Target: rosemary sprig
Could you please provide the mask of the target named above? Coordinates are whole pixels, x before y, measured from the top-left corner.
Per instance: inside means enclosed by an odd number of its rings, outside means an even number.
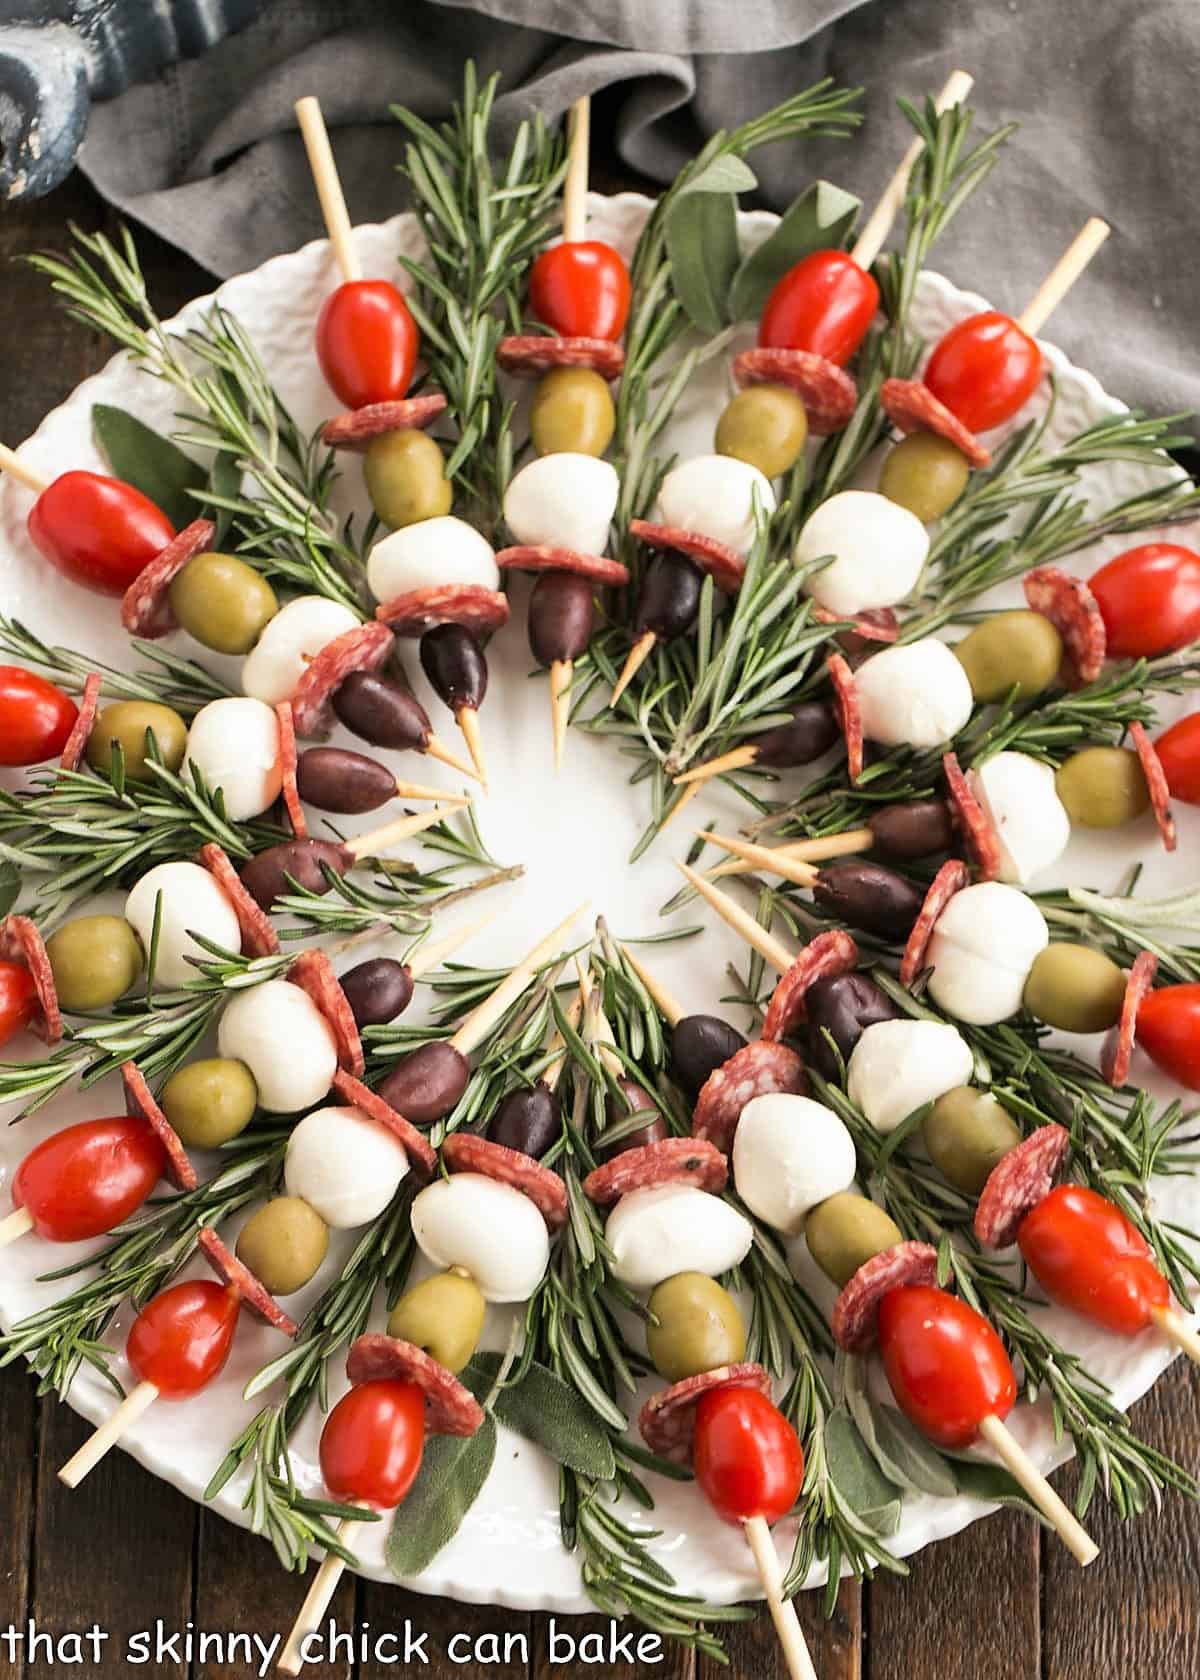
[[[130,644],[135,654],[151,663],[131,672],[119,670],[94,658],[59,645],[47,644],[19,621],[0,615],[0,651],[22,665],[40,672],[68,692],[79,693],[88,674],[97,671],[103,676],[102,695],[113,700],[143,700],[169,705],[190,719],[203,705],[234,693],[221,679],[196,662],[135,637]]]

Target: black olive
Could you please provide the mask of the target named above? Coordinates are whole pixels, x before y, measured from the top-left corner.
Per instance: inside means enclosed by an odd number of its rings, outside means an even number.
[[[455,624],[444,624],[427,632],[421,639],[419,654],[422,667],[429,682],[442,701],[455,713],[464,708],[478,710],[486,696],[488,684],[488,669],[484,653],[476,637],[465,627]]]
[[[885,806],[869,817],[867,823],[874,837],[876,849],[884,855],[901,861],[913,860],[949,851],[953,843],[954,831],[950,804],[945,799],[929,798]]]
[[[633,1114],[646,1110],[653,1110],[652,1117],[643,1125],[605,1145],[603,1133],[597,1141],[596,1153],[599,1160],[604,1160],[627,1151],[661,1141],[669,1135],[667,1125],[650,1094],[634,1081],[621,1077],[616,1081],[625,1099],[623,1104],[610,1096],[607,1103],[607,1123],[610,1128],[625,1124]]]
[[[817,1072],[832,1082],[840,1076],[837,1061],[825,1035],[832,1037],[843,1060],[847,1062],[864,1029],[877,1022],[900,1018],[901,1011],[868,975],[855,971],[813,982],[805,994],[809,1059]]]
[[[387,767],[357,752],[334,748],[316,747],[299,753],[296,770],[297,787],[302,800],[321,810],[344,814],[359,814],[377,809],[396,795],[396,777]]]
[[[326,893],[330,887],[321,866],[327,865],[342,876],[355,862],[353,854],[337,843],[305,839],[282,843],[267,849],[250,860],[241,870],[242,883],[261,908],[268,912],[277,899],[292,890],[286,878],[291,877],[303,889],[316,893]]]
[[[539,577],[530,596],[528,612],[528,637],[533,657],[543,666],[576,659],[587,649],[594,627],[593,582],[574,574],[563,572],[546,572]]]
[[[697,1014],[683,1017],[673,1028],[671,1048],[673,1067],[684,1089],[694,1100],[710,1075],[732,1057],[746,1042],[741,1034],[722,1019],[711,1015]]]
[[[400,750],[424,748],[432,732],[429,717],[413,694],[397,683],[371,672],[359,671],[347,676],[333,694],[331,703],[335,715],[352,732],[376,746]]]
[[[923,891],[904,877],[880,865],[858,860],[849,860],[830,864],[820,870],[812,892],[816,901],[850,926],[886,939],[906,939],[922,907],[924,896]]]
[[[698,610],[703,579],[697,567],[684,555],[669,552],[656,555],[651,561],[643,584],[634,627],[638,635],[651,630],[659,639],[668,640],[684,634],[694,622]]]
[[[379,1087],[379,1095],[399,1113],[416,1125],[430,1125],[450,1114],[462,1096],[471,1074],[467,1059],[448,1040],[430,1042],[405,1056]]]
[[[340,982],[359,1028],[391,1022],[406,1009],[413,995],[414,983],[409,968],[394,959],[376,958],[362,962],[340,976]]]
[[[753,743],[757,750],[756,762],[773,769],[791,768],[807,764],[818,758],[840,739],[841,732],[832,708],[823,702],[811,701],[797,707],[789,721],[755,737]]]
[[[540,1080],[534,1087],[513,1089],[504,1097],[488,1125],[487,1134],[491,1141],[540,1159],[561,1136],[561,1119],[557,1096]]]

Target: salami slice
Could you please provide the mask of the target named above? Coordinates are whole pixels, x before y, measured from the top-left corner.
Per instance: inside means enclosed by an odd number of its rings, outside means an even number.
[[[274,955],[280,950],[278,938],[268,916],[257,903],[242,882],[232,862],[220,846],[211,842],[203,846],[197,855],[197,861],[212,874],[230,901],[239,924],[243,955],[254,957]]]
[[[562,1179],[550,1169],[543,1166],[532,1156],[468,1132],[455,1132],[446,1138],[442,1148],[442,1160],[448,1171],[477,1173],[509,1186],[525,1195],[536,1205],[551,1231],[560,1229],[566,1222],[568,1211],[567,1192]]]
[[[711,1074],[700,1091],[693,1114],[692,1136],[710,1141],[724,1154],[729,1154],[742,1110],[754,1097],[780,1092],[799,1095],[804,1088],[803,1064],[799,1055],[784,1044],[757,1041],[744,1046]]]
[[[407,399],[374,403],[336,416],[325,425],[322,432],[322,440],[328,448],[364,452],[375,438],[393,432],[428,427],[447,407],[445,396],[439,392],[430,392]]]
[[[29,1031],[48,1045],[56,1045],[63,1038],[63,1021],[51,964],[41,935],[33,921],[25,915],[11,914],[0,920],[0,960],[19,964],[27,968],[33,980],[37,998],[37,1010],[29,1025]]]
[[[924,968],[927,949],[936,923],[951,898],[970,883],[970,875],[966,865],[960,859],[950,859],[942,864],[930,885],[903,952],[899,975],[902,985],[910,987]]]
[[[1173,852],[1177,845],[1177,830],[1170,808],[1170,791],[1165,771],[1158,754],[1143,725],[1137,721],[1130,725],[1129,733],[1143,770],[1156,822],[1166,851]]]
[[[842,655],[834,654],[827,657],[826,664],[834,690],[835,707],[846,746],[848,775],[852,782],[857,780],[864,768],[864,743],[861,713],[850,666]]]
[[[1125,1085],[1128,1081],[1136,1032],[1136,1019],[1142,1000],[1153,987],[1159,961],[1151,952],[1143,951],[1137,955],[1128,973],[1120,1020],[1117,1027],[1107,1037],[1101,1053],[1101,1070],[1110,1084],[1117,1088]]]
[[[639,1415],[639,1429],[647,1446],[660,1457],[681,1465],[691,1463],[697,1404],[706,1393],[728,1387],[751,1388],[770,1398],[770,1379],[765,1369],[757,1363],[742,1362],[723,1366],[686,1378],[655,1394],[644,1404]]]
[[[859,657],[868,650],[866,644],[892,644],[899,639],[899,619],[891,607],[867,609],[857,615],[840,615],[814,602],[811,615],[816,622],[826,624],[844,624],[848,627],[838,635],[838,639],[848,657]]]
[[[202,518],[191,522],[140,571],[123,595],[121,606],[121,623],[130,635],[156,640],[179,627],[170,605],[168,591],[174,579],[195,555],[211,548],[217,529],[212,521]]]
[[[298,757],[291,701],[283,701],[274,706],[278,722],[279,749],[282,779],[282,797],[294,838],[303,839],[308,837],[307,822],[298,788],[297,777]]]
[[[343,1068],[339,1068],[333,1077],[333,1088],[348,1104],[361,1110],[395,1137],[405,1149],[414,1175],[427,1183],[433,1177],[437,1166],[436,1152],[422,1133],[380,1096]]]
[[[890,378],[883,382],[880,393],[880,405],[895,428],[907,436],[917,431],[930,431],[946,439],[965,457],[971,467],[979,469],[991,465],[990,453],[975,436],[929,389],[922,381]]]
[[[558,367],[583,367],[595,371],[607,381],[616,380],[624,370],[625,354],[620,344],[600,338],[539,335],[503,337],[497,348],[496,361],[502,370],[517,377],[536,379]]]
[[[1050,1192],[1070,1150],[1070,1135],[1061,1125],[1051,1123],[1039,1128],[1003,1156],[991,1172],[979,1197],[974,1222],[975,1235],[984,1247],[996,1249],[1007,1248],[1015,1242],[1021,1222]]]
[[[789,1036],[806,1017],[805,994],[816,981],[850,972],[859,964],[859,950],[853,938],[843,930],[829,930],[819,934],[801,951],[775,987],[762,1027],[762,1039],[775,1042]]]
[[[937,1250],[928,1244],[906,1240],[875,1255],[858,1268],[838,1296],[831,1317],[831,1327],[836,1345],[850,1352],[864,1352],[873,1345],[877,1337],[879,1306],[884,1296],[896,1288],[907,1285],[932,1285],[937,1283]]]
[[[583,1181],[583,1192],[598,1205],[609,1206],[631,1191],[668,1185],[689,1185],[715,1194],[724,1188],[729,1177],[726,1158],[717,1147],[706,1139],[673,1137],[623,1151],[593,1170]]]
[[[60,760],[60,768],[69,771],[77,770],[82,761],[98,708],[103,679],[99,673],[92,672],[87,677],[79,700],[76,718],[63,748]]]
[[[298,1334],[298,1325],[283,1310],[254,1274],[227,1247],[213,1228],[205,1227],[200,1230],[197,1241],[201,1253],[220,1279],[237,1293],[243,1305],[269,1325],[292,1338]]]
[[[479,1403],[453,1373],[422,1349],[406,1341],[377,1333],[368,1333],[357,1338],[349,1350],[346,1369],[351,1385],[358,1386],[369,1381],[390,1380],[415,1383],[423,1391],[426,1403],[426,1426],[429,1433],[466,1437],[474,1434],[484,1421],[484,1412]]]
[[[477,636],[493,632],[508,622],[510,602],[504,593],[480,585],[446,584],[413,590],[388,599],[376,608],[376,619],[386,623],[397,637],[419,637],[430,629],[443,624],[460,625]]]
[[[332,731],[335,721],[330,698],[347,676],[359,671],[376,672],[387,662],[394,648],[394,636],[386,625],[377,621],[367,623],[342,633],[320,650],[307,666],[291,698],[295,731],[301,738],[326,739]]]
[[[995,881],[999,876],[1002,860],[1001,846],[993,826],[979,802],[959,764],[956,753],[944,753],[942,762],[954,817],[962,833],[977,875],[981,881]]]
[[[796,392],[804,403],[810,433],[822,436],[841,430],[853,415],[857,400],[857,388],[854,379],[845,370],[821,355],[805,350],[781,348],[755,348],[740,353],[733,361],[733,376],[739,388],[762,383],[783,385]]]
[[[609,557],[582,553],[565,547],[549,545],[515,545],[501,551],[495,556],[498,568],[538,573],[545,572],[567,572],[604,586],[622,587],[629,582],[628,569],[621,563]]]
[[[300,952],[287,970],[287,979],[307,993],[327,1022],[334,1036],[340,1066],[356,1078],[364,1072],[365,1060],[358,1028],[349,1002],[325,952],[317,948]]]
[[[681,553],[691,560],[700,571],[712,576],[717,587],[727,594],[736,594],[744,578],[746,562],[734,549],[702,533],[639,519],[630,520],[629,531],[635,538],[653,548]]]
[[[120,1070],[125,1092],[126,1112],[144,1119],[162,1144],[167,1158],[167,1173],[174,1186],[183,1191],[194,1190],[198,1184],[197,1174],[180,1139],[155,1099],[135,1061],[126,1061]]]
[[[1029,608],[1047,617],[1059,632],[1065,646],[1070,686],[1079,687],[1094,681],[1100,674],[1107,656],[1107,632],[1098,602],[1086,582],[1054,566],[1043,566],[1030,571],[1023,580],[1023,589]]]

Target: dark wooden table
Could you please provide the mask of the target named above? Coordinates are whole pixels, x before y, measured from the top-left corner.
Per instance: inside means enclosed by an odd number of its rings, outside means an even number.
[[[280,1571],[268,1546],[193,1504],[115,1451],[75,1494],[62,1489],[54,1472],[84,1438],[85,1423],[63,1405],[35,1400],[34,1385],[22,1369],[0,1373],[0,1486],[0,1674],[18,1677],[71,1673],[93,1677],[184,1674],[191,1680],[251,1676],[256,1664],[165,1657],[133,1669],[125,1663],[125,1640],[161,1620],[167,1630],[272,1634],[286,1630],[300,1601],[301,1583]],[[810,1596],[799,1599],[799,1612],[821,1680],[1125,1680],[1193,1680],[1200,1665],[1200,1511],[1174,1498],[1162,1512],[1122,1526],[1098,1501],[1088,1522],[1103,1552],[1086,1574],[1020,1514],[1000,1514],[915,1558],[908,1579],[842,1588],[836,1615],[826,1623]],[[79,178],[44,201],[0,212],[3,314],[0,336],[0,439],[14,445],[109,355],[109,346],[50,307],[44,281],[12,260],[33,249],[62,247],[70,220],[90,229],[112,227],[113,217]],[[551,1674],[548,1617],[467,1606],[348,1579],[334,1602],[343,1628],[397,1629],[407,1617],[427,1637],[428,1672],[433,1676]],[[1157,1445],[1194,1467],[1200,1463],[1200,1374],[1180,1361],[1136,1410],[1138,1427]],[[211,276],[146,235],[139,242],[155,302],[165,316],[212,285]],[[54,1639],[98,1625],[111,1635],[100,1656],[64,1669],[73,1647],[61,1646],[52,1667],[43,1642],[32,1659],[10,1651],[5,1629],[27,1630],[31,1622]],[[766,1614],[730,1636],[731,1674],[768,1680],[785,1675]],[[670,1650],[644,1674],[716,1680],[719,1666]],[[476,1636],[525,1634],[529,1663],[490,1662],[486,1643],[471,1660]],[[369,1658],[349,1660],[308,1672],[371,1680],[399,1671]],[[467,1660],[454,1663],[446,1650],[457,1633]],[[620,1676],[628,1665],[590,1671]]]

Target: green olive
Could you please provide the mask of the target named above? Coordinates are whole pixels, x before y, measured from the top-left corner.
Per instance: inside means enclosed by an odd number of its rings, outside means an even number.
[[[410,1342],[424,1350],[455,1374],[463,1369],[476,1349],[484,1324],[487,1303],[474,1281],[458,1271],[452,1270],[436,1274],[406,1291],[392,1310],[387,1323],[388,1335]]]
[[[923,1138],[928,1152],[936,1167],[953,1186],[968,1195],[978,1196],[998,1161],[1021,1141],[1021,1133],[1006,1109],[989,1091],[963,1085],[944,1093],[935,1103],[923,1121]]]
[[[1121,747],[1094,746],[1072,755],[1057,771],[1056,782],[1058,795],[1074,825],[1099,829],[1115,828],[1134,820],[1146,811],[1150,802],[1146,780],[1136,753]]]
[[[953,649],[968,676],[974,698],[983,703],[999,702],[1015,690],[1017,699],[1039,695],[1055,682],[1063,656],[1062,640],[1055,626],[1043,615],[1023,608],[995,614],[981,622]]]
[[[1037,955],[1026,981],[1023,995],[1025,1007],[1038,1019],[1059,1030],[1078,1033],[1100,1033],[1119,1023],[1125,992],[1125,975],[1115,962],[1102,952],[1083,945],[1066,942],[1053,942]]]
[[[329,1244],[329,1231],[323,1219],[305,1200],[296,1197],[279,1196],[260,1207],[242,1229],[236,1245],[236,1254],[272,1295],[286,1296],[301,1288],[311,1280],[325,1259]]]
[[[147,783],[153,778],[147,767],[146,736],[147,730],[154,736],[162,763],[171,771],[178,770],[183,760],[187,743],[187,727],[182,717],[173,709],[159,703],[127,701],[110,704],[99,713],[89,735],[86,752],[89,765],[106,776],[111,771],[114,741],[119,742],[123,753],[126,779]]]
[[[106,1008],[127,992],[143,968],[143,952],[135,931],[122,916],[92,915],[69,921],[47,939],[46,948],[60,1005],[70,1011],[86,1011]]]
[[[370,442],[364,458],[364,478],[375,511],[384,524],[395,529],[449,513],[452,503],[452,485],[445,475],[442,451],[436,441],[423,432],[412,428],[381,434]]]
[[[194,556],[175,577],[169,588],[169,604],[180,625],[200,644],[223,655],[244,655],[252,649],[269,620],[277,614],[280,605],[269,582],[237,556],[204,551]]]
[[[658,1372],[670,1383],[743,1359],[747,1338],[742,1315],[732,1296],[711,1278],[697,1272],[683,1272],[666,1279],[655,1288],[649,1299],[649,1311],[658,1322],[648,1324],[646,1334],[647,1350]]]
[[[615,411],[608,383],[594,369],[561,367],[550,370],[539,382],[531,405],[530,424],[532,440],[539,456],[563,451],[602,457],[610,442],[615,427]]]
[[[885,497],[913,512],[922,523],[931,523],[944,515],[958,499],[966,485],[970,470],[969,463],[953,443],[931,431],[916,431],[890,449],[882,467],[878,488]]]
[[[805,1223],[805,1234],[810,1254],[819,1267],[839,1288],[843,1288],[866,1261],[903,1241],[902,1233],[883,1209],[869,1199],[847,1190],[831,1196],[810,1212]]]
[[[240,1134],[248,1126],[257,1105],[257,1087],[249,1068],[241,1061],[225,1058],[208,1058],[186,1064],[168,1079],[160,1095],[161,1108],[186,1147],[216,1148]]]
[[[808,426],[806,410],[798,394],[783,385],[759,384],[746,387],[729,402],[718,422],[715,438],[717,452],[757,466],[768,478],[776,478],[789,471],[799,458],[807,440]]]

